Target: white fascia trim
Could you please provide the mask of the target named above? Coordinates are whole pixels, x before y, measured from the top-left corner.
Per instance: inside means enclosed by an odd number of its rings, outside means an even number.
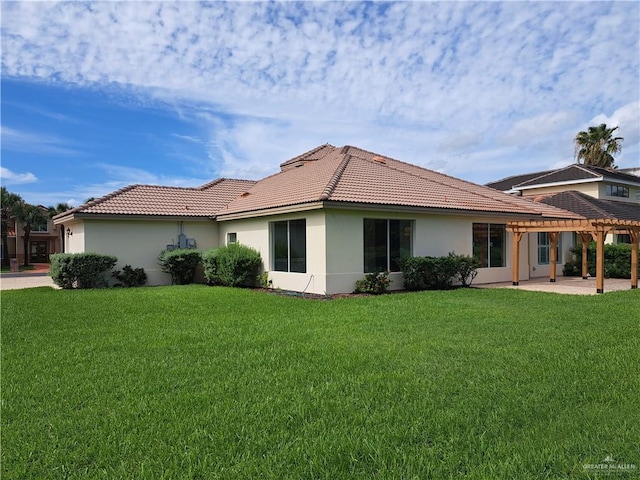
[[[227,214],[222,214],[215,217],[216,221],[223,221],[268,216],[314,210],[322,209],[324,205],[323,202],[312,202],[314,203],[302,204],[297,204],[288,206],[265,209]]]

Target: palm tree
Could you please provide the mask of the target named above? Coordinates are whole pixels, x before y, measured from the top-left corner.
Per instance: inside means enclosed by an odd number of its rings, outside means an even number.
[[[3,185],[0,190],[0,202],[1,224],[2,254],[2,266],[9,266],[8,241],[8,233],[10,221],[15,214],[15,210],[17,205],[23,202],[22,198],[17,194],[9,192]]]
[[[613,137],[613,133],[619,127],[608,128],[604,123],[594,127],[589,127],[587,131],[580,131],[576,136],[574,141],[575,145],[575,157],[578,164],[581,160],[586,165],[590,165],[605,168],[615,168],[613,155],[621,152],[623,137]]]
[[[67,203],[59,203],[54,207],[52,206],[48,207],[49,213],[49,217],[52,218],[57,215],[73,208]],[[65,233],[64,226],[62,223],[60,226],[60,239],[61,251],[65,253]]]
[[[23,224],[23,229],[24,233],[23,237],[24,257],[24,266],[29,266],[29,241],[31,232],[35,226],[40,225],[47,222],[49,218],[44,207],[29,204],[23,201],[21,201],[15,206],[14,213],[18,221]]]

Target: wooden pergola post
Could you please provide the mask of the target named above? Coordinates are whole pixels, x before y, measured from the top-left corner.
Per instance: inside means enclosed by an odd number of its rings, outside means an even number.
[[[548,234],[550,241],[550,282],[555,283],[556,281],[557,254],[557,244],[559,233],[557,232],[549,232]]]
[[[596,289],[597,293],[604,293],[604,242],[605,232],[601,229],[597,230],[596,239],[597,246],[596,255]]]
[[[629,231],[632,243],[631,254],[631,289],[636,289],[638,286],[638,258],[640,238],[640,230],[631,230]]]
[[[512,234],[512,286],[519,286],[519,268],[520,242],[524,233],[513,231]]]
[[[582,279],[588,279],[589,272],[588,271],[588,245],[592,238],[591,234],[588,232],[578,232],[581,238],[582,246]]]
[[[554,281],[556,277],[555,272],[557,261],[557,247],[558,235],[562,232],[578,232],[582,239],[583,247],[582,270],[583,278],[588,277],[587,260],[587,247],[591,236],[597,242],[596,259],[596,293],[604,293],[604,242],[607,231],[624,230],[630,233],[632,239],[632,272],[631,279],[633,288],[637,288],[638,282],[638,267],[640,252],[640,220],[606,219],[584,219],[556,220],[541,220],[508,222],[507,230],[513,233],[513,274],[512,278],[514,286],[519,284],[519,242],[523,234],[544,232],[548,233],[551,243],[550,261],[551,265],[550,281]]]

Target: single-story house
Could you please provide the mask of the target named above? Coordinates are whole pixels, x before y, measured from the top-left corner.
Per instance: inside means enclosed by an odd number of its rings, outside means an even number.
[[[126,264],[145,268],[151,285],[169,284],[169,276],[160,271],[156,256],[163,250],[174,245],[206,249],[236,242],[254,247],[260,252],[274,288],[320,294],[353,292],[355,282],[370,272],[388,270],[392,281],[390,288],[401,289],[403,282],[397,260],[404,256],[445,256],[450,252],[476,256],[481,264],[475,283],[511,281],[513,277],[513,236],[508,234],[507,225],[513,222],[532,222],[546,220],[582,220],[581,215],[553,206],[512,195],[351,146],[337,147],[325,144],[282,163],[279,172],[258,181],[219,179],[197,188],[185,188],[139,185],[130,186],[56,216],[54,222],[65,226],[67,252],[93,251],[118,256],[118,268]],[[528,235],[518,241],[518,280],[530,279]]]

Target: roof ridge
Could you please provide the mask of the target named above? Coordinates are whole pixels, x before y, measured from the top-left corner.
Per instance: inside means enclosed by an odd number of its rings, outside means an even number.
[[[546,171],[541,174],[541,175],[531,178],[513,186],[513,188],[520,187],[535,181],[567,169],[572,167],[576,164],[571,164],[564,167],[557,169]]]
[[[603,175],[593,171],[591,168],[586,168],[588,167],[592,167],[594,166],[575,163],[577,164],[573,164],[570,166],[574,166],[590,174],[597,176],[603,177]]]
[[[344,158],[343,159],[336,169],[332,177],[327,184],[320,196],[320,200],[328,200],[331,196],[344,172],[352,156],[348,154],[344,154]]]
[[[500,179],[494,181],[488,182],[485,186],[499,183],[504,182],[510,179],[514,179],[520,177],[532,175],[532,177],[526,181],[532,180],[541,176],[549,173],[556,170],[543,170],[543,171],[527,173],[518,174],[510,175]],[[514,187],[515,185],[510,186]],[[523,183],[525,182],[520,182]]]
[[[308,151],[296,156],[289,159],[285,161],[280,164],[280,168],[289,164],[294,163],[305,157],[313,154],[317,152],[323,148],[329,147],[335,149],[336,147],[328,143],[325,143],[314,148]]]
[[[598,205],[598,201],[603,201],[594,197],[589,197],[593,200],[591,202],[587,200],[586,195],[581,192],[573,190],[565,191],[573,197],[577,199],[584,205],[591,206],[596,210],[604,215],[604,218],[611,218],[611,214],[609,213]]]
[[[186,188],[194,188],[192,189],[203,191],[221,183],[225,181],[239,182],[255,184],[256,182],[255,180],[243,179],[236,179],[224,177],[220,177],[204,184],[198,187],[183,187]],[[175,188],[180,188],[179,186]]]
[[[74,213],[80,212],[82,209],[89,208],[102,203],[116,196],[131,190],[135,188],[144,185],[138,184],[131,184],[133,185],[128,185],[103,196],[84,203],[78,206],[54,216],[53,219],[64,216]]]

